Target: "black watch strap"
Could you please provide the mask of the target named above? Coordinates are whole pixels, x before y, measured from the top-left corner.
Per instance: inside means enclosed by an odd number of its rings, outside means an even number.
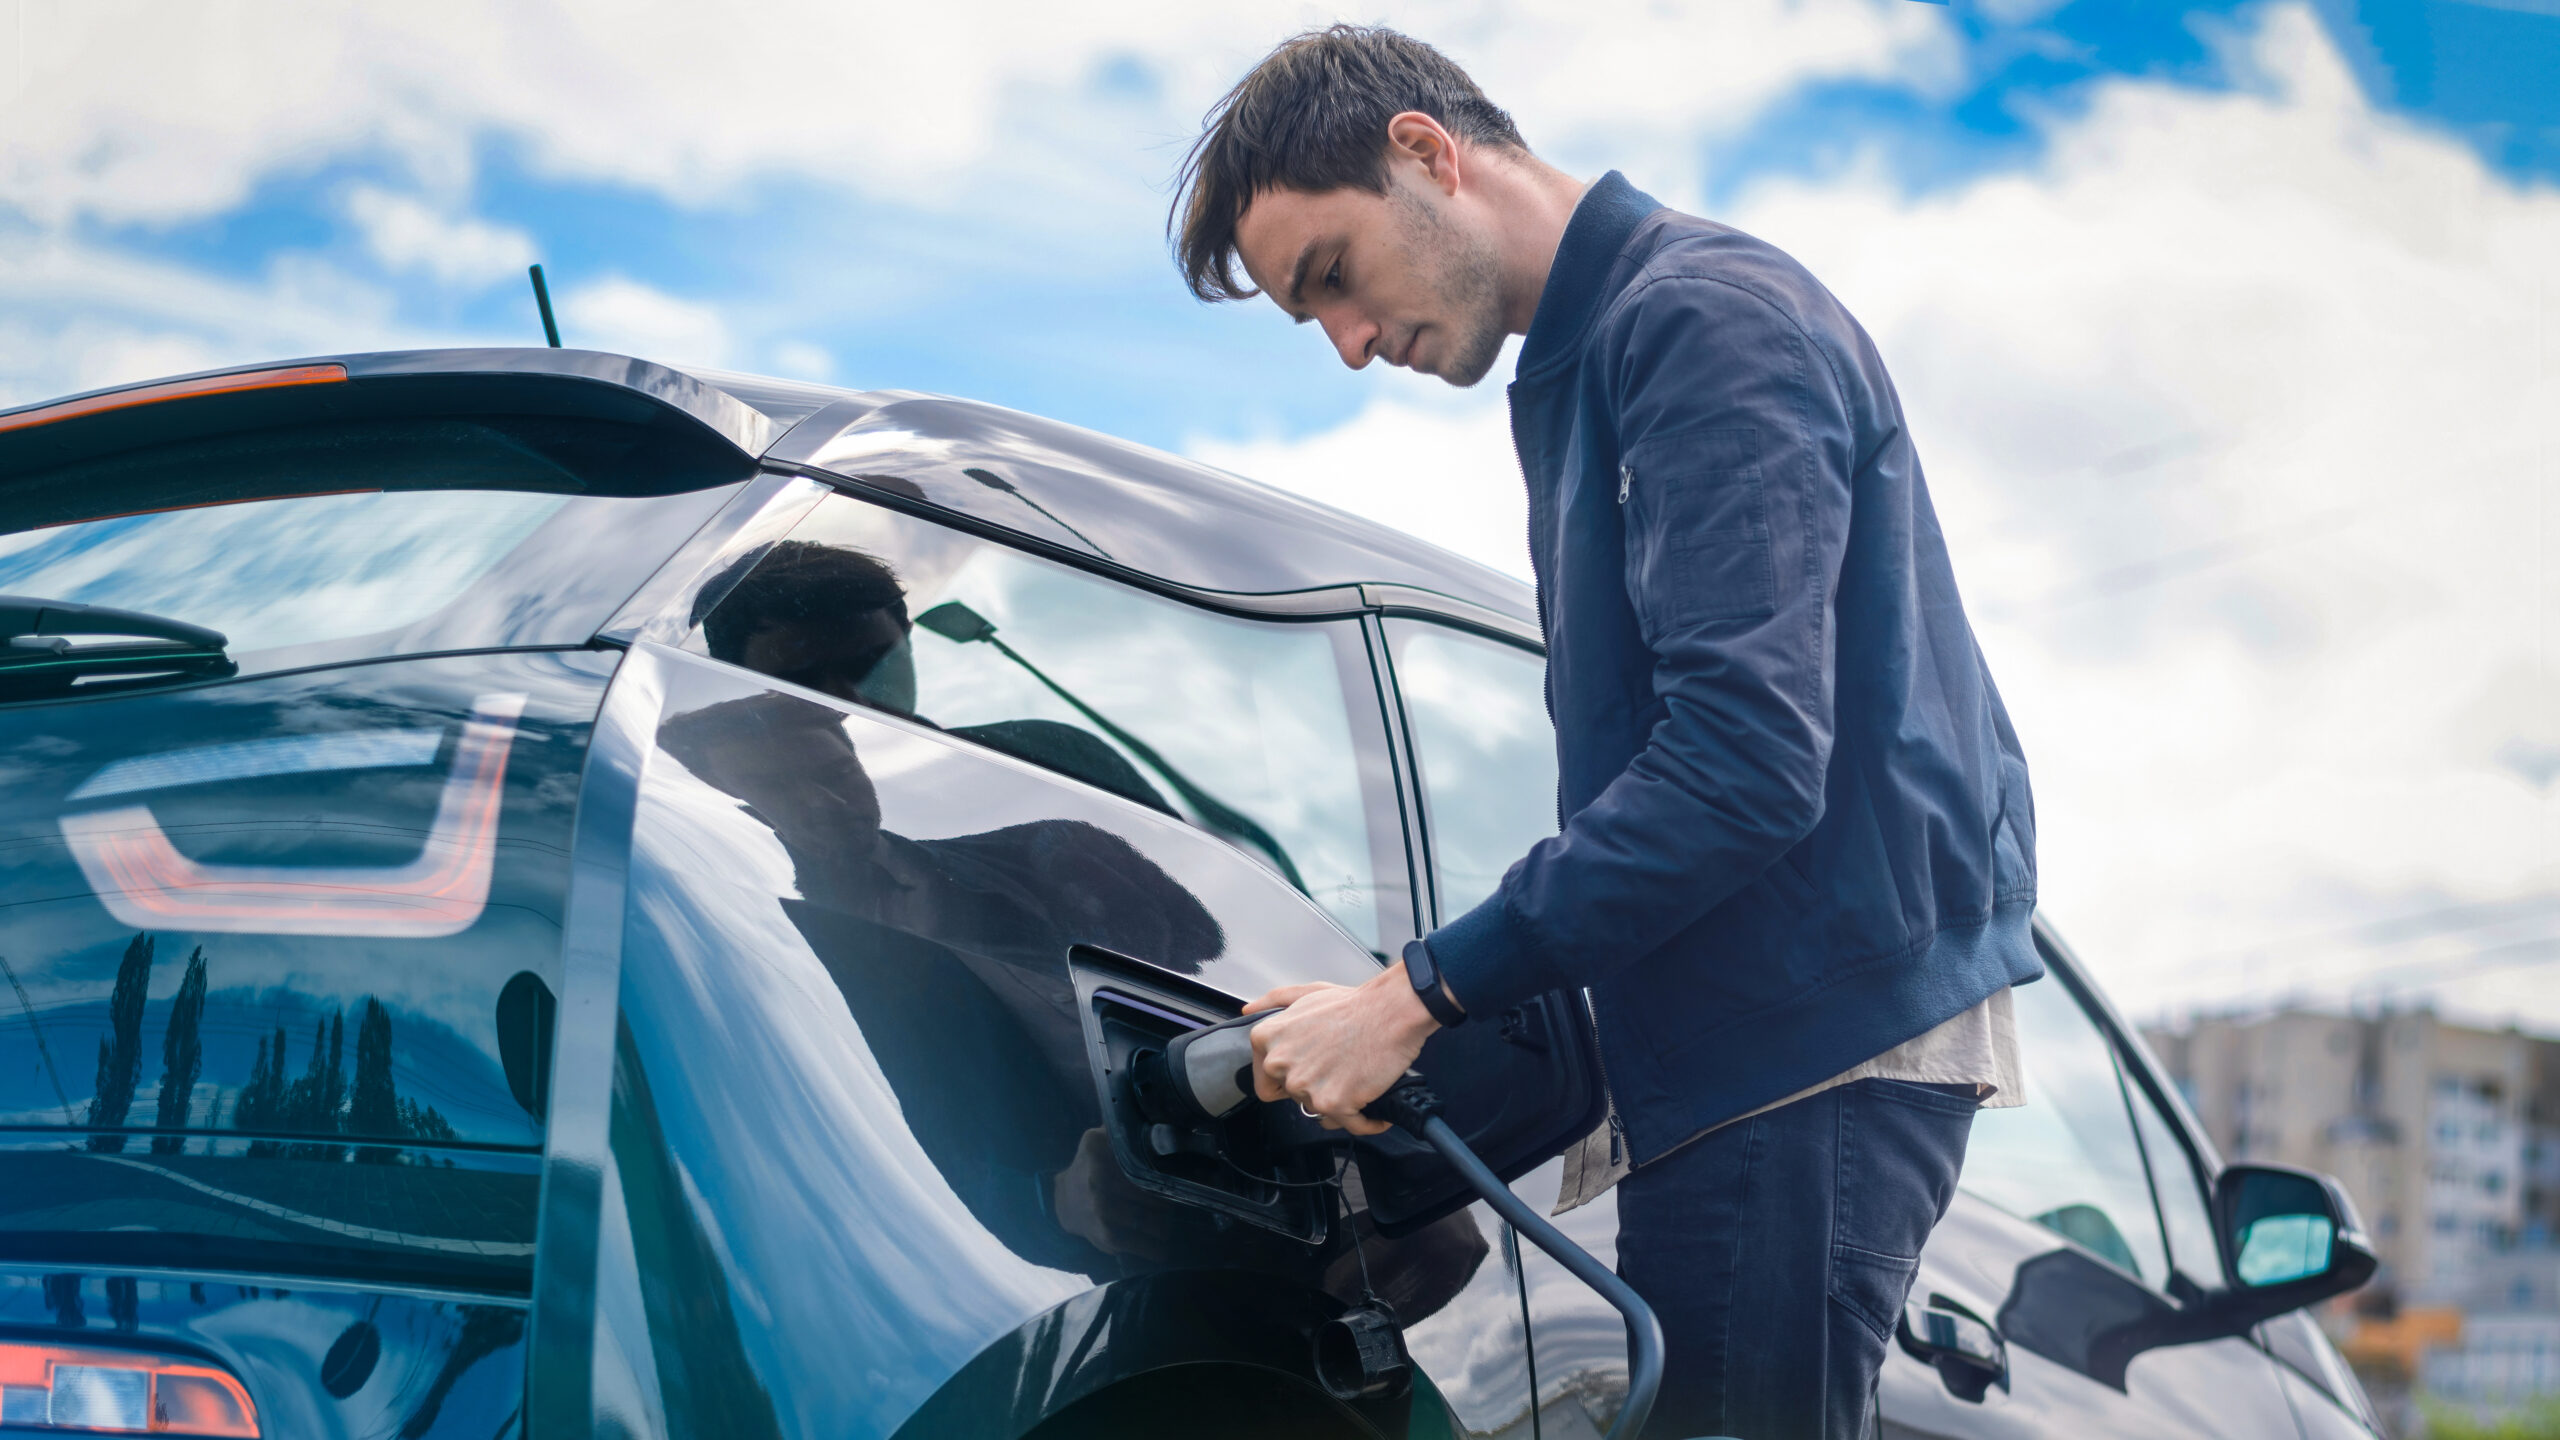
[[[1442,1027],[1448,1028],[1463,1024],[1468,1014],[1454,999],[1435,965],[1424,941],[1417,939],[1408,942],[1401,953],[1408,979],[1425,1008]]]

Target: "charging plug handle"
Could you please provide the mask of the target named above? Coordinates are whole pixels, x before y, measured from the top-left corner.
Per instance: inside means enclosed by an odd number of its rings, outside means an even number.
[[[1647,1303],[1617,1275],[1520,1200],[1440,1116],[1440,1103],[1420,1074],[1409,1070],[1400,1082],[1362,1111],[1371,1118],[1386,1121],[1421,1137],[1514,1229],[1599,1293],[1625,1317],[1630,1341],[1628,1397],[1608,1433],[1608,1440],[1629,1440],[1642,1432],[1658,1393],[1663,1367],[1663,1339],[1659,1321]]]

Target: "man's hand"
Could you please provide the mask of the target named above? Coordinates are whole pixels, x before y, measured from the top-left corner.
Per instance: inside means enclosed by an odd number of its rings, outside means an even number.
[[[1427,1038],[1440,1027],[1415,994],[1400,961],[1357,988],[1321,983],[1280,987],[1247,1005],[1245,1014],[1275,1009],[1284,1011],[1252,1029],[1255,1093],[1264,1101],[1292,1100],[1321,1119],[1325,1127],[1365,1135],[1383,1133],[1389,1125],[1360,1115],[1360,1110],[1394,1085],[1412,1065]]]

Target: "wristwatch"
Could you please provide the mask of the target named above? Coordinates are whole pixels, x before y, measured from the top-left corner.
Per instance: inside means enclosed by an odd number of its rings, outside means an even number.
[[[1424,1007],[1442,1027],[1448,1028],[1463,1024],[1468,1013],[1454,998],[1433,961],[1424,940],[1414,939],[1403,947],[1402,958],[1409,980]]]

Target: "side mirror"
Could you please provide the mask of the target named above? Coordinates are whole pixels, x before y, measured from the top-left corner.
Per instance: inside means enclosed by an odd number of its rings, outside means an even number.
[[[2225,1168],[2215,1186],[2215,1218],[2230,1288],[2214,1308],[2249,1325],[2358,1288],[2372,1276],[2378,1263],[2352,1203],[2338,1183],[2324,1174],[2285,1166],[2242,1164]]]

